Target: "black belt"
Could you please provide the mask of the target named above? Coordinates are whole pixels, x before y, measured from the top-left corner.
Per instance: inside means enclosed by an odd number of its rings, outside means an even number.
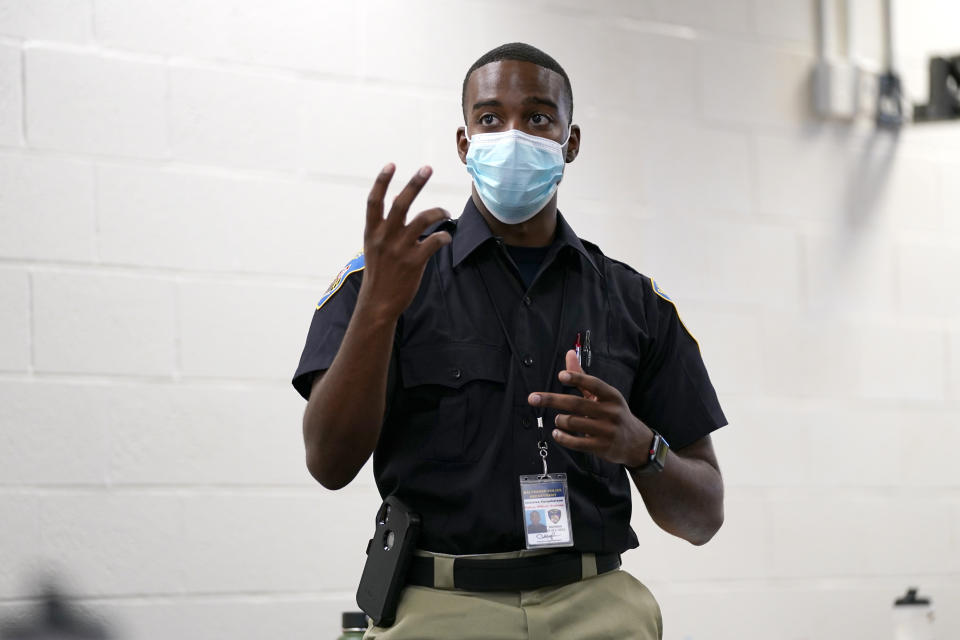
[[[454,588],[472,591],[515,591],[528,590],[571,583],[582,579],[582,553],[559,552],[543,555],[497,559],[457,558],[453,563]],[[411,585],[434,587],[434,557],[413,556],[407,574],[406,583]],[[597,553],[596,558],[597,573],[602,574],[618,568],[621,562],[619,553]]]

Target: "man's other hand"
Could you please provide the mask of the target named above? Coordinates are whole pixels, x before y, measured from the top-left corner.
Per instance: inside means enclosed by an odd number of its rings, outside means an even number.
[[[653,438],[653,432],[632,414],[626,400],[617,389],[597,377],[584,374],[574,351],[570,349],[565,356],[566,369],[557,374],[561,383],[578,388],[583,396],[538,392],[530,394],[528,401],[533,406],[548,407],[564,412],[556,416],[553,436],[555,443],[568,448],[595,454],[611,462],[632,467],[641,465],[647,459],[649,446]]]

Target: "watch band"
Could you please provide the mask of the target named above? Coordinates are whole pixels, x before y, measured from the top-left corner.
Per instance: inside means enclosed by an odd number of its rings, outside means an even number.
[[[653,439],[648,452],[648,456],[645,462],[635,467],[626,467],[630,471],[644,474],[649,473],[657,473],[663,470],[669,449],[669,445],[662,435],[652,429]]]

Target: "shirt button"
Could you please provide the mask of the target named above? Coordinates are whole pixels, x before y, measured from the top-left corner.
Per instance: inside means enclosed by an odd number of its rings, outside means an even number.
[[[451,375],[453,379],[458,380],[462,377],[462,373],[460,369],[455,368],[450,371]]]
[[[521,424],[524,429],[529,429],[531,425],[531,421],[529,417],[523,417],[521,420]]]
[[[526,306],[530,306],[532,302],[529,296],[523,296],[522,301]]]
[[[529,367],[533,366],[534,362],[534,360],[532,356],[528,355],[524,357],[522,361],[524,366]]]

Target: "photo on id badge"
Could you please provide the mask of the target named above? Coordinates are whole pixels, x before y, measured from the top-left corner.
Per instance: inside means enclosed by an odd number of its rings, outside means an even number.
[[[572,530],[569,517],[569,504],[567,494],[567,483],[565,474],[553,474],[545,476],[539,475],[522,476],[520,480],[524,523],[526,549],[573,546]]]

